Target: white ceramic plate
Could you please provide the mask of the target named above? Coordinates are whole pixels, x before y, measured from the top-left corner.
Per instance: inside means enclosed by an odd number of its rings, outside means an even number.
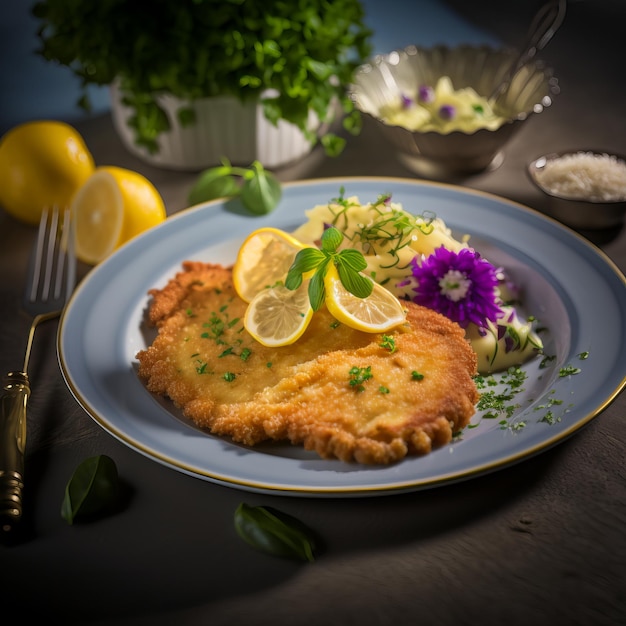
[[[247,217],[237,202],[215,202],[185,210],[126,245],[90,273],[75,292],[60,322],[58,345],[59,359],[65,380],[79,403],[98,424],[129,447],[167,466],[199,478],[245,490],[303,496],[376,495],[431,487],[496,470],[542,451],[567,438],[596,416],[616,397],[626,383],[626,293],[624,276],[600,251],[572,231],[530,209],[495,196],[447,185],[386,178],[340,178],[284,185],[283,198],[278,208],[266,217]],[[142,324],[148,289],[161,286],[180,269],[181,262],[188,259],[232,264],[239,246],[247,234],[267,224],[291,231],[305,220],[305,211],[338,196],[343,185],[346,196],[357,195],[363,203],[388,192],[410,212],[435,211],[456,234],[469,233],[473,245],[491,262],[504,265],[524,289],[525,309],[536,315],[549,330],[544,338],[546,355],[555,357],[542,369],[540,356],[523,367],[527,377],[523,391],[514,398],[517,406],[509,420],[475,418],[460,438],[424,457],[410,458],[393,466],[373,467],[319,459],[316,455],[284,443],[247,448],[200,431],[184,419],[170,402],[150,395],[136,375],[135,354],[149,341]],[[580,368],[579,375],[560,376],[562,368]]]

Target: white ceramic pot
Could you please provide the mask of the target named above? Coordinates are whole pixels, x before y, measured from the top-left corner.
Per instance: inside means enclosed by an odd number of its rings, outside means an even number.
[[[179,170],[196,171],[220,164],[224,156],[234,165],[247,166],[257,159],[267,168],[275,168],[289,164],[303,157],[311,151],[312,146],[298,127],[281,119],[276,127],[264,117],[262,106],[252,102],[244,104],[234,97],[225,96],[200,99],[187,103],[167,94],[158,97],[158,102],[169,118],[171,129],[158,137],[159,151],[153,155],[145,147],[135,145],[133,129],[128,127],[127,120],[132,114],[131,109],[122,103],[118,84],[113,84],[110,89],[111,95],[111,109],[114,126],[124,145],[129,151],[152,165]],[[181,127],[176,112],[182,106],[190,107],[195,111],[196,122],[189,126]]]

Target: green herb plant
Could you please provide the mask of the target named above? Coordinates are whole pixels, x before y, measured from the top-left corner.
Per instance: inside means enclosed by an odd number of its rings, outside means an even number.
[[[314,270],[314,273],[310,280],[308,288],[309,300],[314,311],[319,310],[325,300],[325,292],[324,278],[328,268],[331,263],[336,266],[342,284],[349,292],[358,297],[363,298],[368,297],[372,292],[374,283],[359,272],[366,268],[367,264],[362,253],[354,248],[339,249],[344,237],[338,229],[331,227],[325,230],[321,238],[321,248],[304,248],[298,252],[289,270],[284,284],[288,289],[295,290],[302,284],[304,274]]]
[[[275,556],[311,562],[315,560],[314,554],[315,542],[312,531],[297,519],[273,508],[260,506],[254,507],[242,502],[236,510],[234,516],[235,529],[239,536],[247,543],[258,550]]]
[[[154,153],[158,151],[157,137],[171,126],[158,101],[159,94],[168,94],[187,102],[203,97],[233,96],[244,102],[257,102],[262,105],[265,117],[274,124],[282,119],[299,127],[313,144],[319,139],[331,156],[340,152],[345,141],[327,128],[339,106],[344,112],[343,124],[348,132],[358,133],[361,120],[346,92],[355,69],[371,55],[371,31],[364,25],[364,10],[359,0],[189,0],[153,0],[147,3],[134,0],[38,0],[31,10],[39,22],[38,36],[42,46],[36,51],[45,59],[66,66],[80,79],[83,91],[78,104],[88,110],[90,106],[88,86],[106,86],[118,81],[124,104],[132,111],[128,124],[134,130],[136,143]],[[188,126],[195,122],[193,111],[187,104],[176,112],[181,125]],[[317,131],[308,124],[312,111],[327,130]]]
[[[65,493],[61,508],[61,517],[71,525],[78,520],[102,514],[114,508],[118,501],[119,495],[119,485],[117,468],[115,462],[105,454],[85,459],[76,469],[66,486]]]
[[[282,196],[281,184],[273,174],[264,168],[259,161],[254,161],[249,168],[235,167],[224,157],[220,166],[210,168],[202,172],[193,186],[188,196],[188,204],[193,205],[220,198],[239,198],[250,213],[257,215],[263,215],[272,211],[278,204]]]

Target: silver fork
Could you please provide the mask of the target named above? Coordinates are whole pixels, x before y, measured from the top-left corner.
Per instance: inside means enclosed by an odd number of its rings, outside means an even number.
[[[26,438],[27,403],[31,392],[28,371],[30,355],[36,328],[41,323],[59,316],[74,287],[76,262],[73,249],[73,238],[70,232],[70,211],[66,208],[62,214],[57,207],[43,210],[36,242],[33,251],[23,305],[23,309],[32,317],[22,370],[10,372],[6,375],[0,399],[0,527],[3,532],[11,531],[22,518],[24,479],[24,457]]]

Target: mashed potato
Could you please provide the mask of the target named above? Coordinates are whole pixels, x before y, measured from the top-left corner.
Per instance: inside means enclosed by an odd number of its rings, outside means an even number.
[[[308,220],[292,234],[303,243],[314,244],[319,242],[325,229],[331,224],[343,233],[342,249],[350,247],[361,251],[367,263],[367,267],[363,272],[400,298],[411,299],[414,294],[411,283],[406,281],[412,276],[411,262],[416,256],[427,258],[438,248],[442,246],[455,252],[468,247],[468,236],[457,240],[442,219],[433,214],[414,215],[406,211],[400,203],[394,202],[387,196],[382,196],[372,203],[361,204],[358,197],[338,198],[324,205],[319,205],[306,212]],[[486,328],[479,328],[471,323],[466,330],[466,337],[479,357],[479,372],[484,373],[506,369],[511,365],[520,364],[529,359],[542,349],[542,342],[532,328],[532,322],[526,321],[513,306],[502,301],[501,305],[502,315],[497,324],[489,323]]]

